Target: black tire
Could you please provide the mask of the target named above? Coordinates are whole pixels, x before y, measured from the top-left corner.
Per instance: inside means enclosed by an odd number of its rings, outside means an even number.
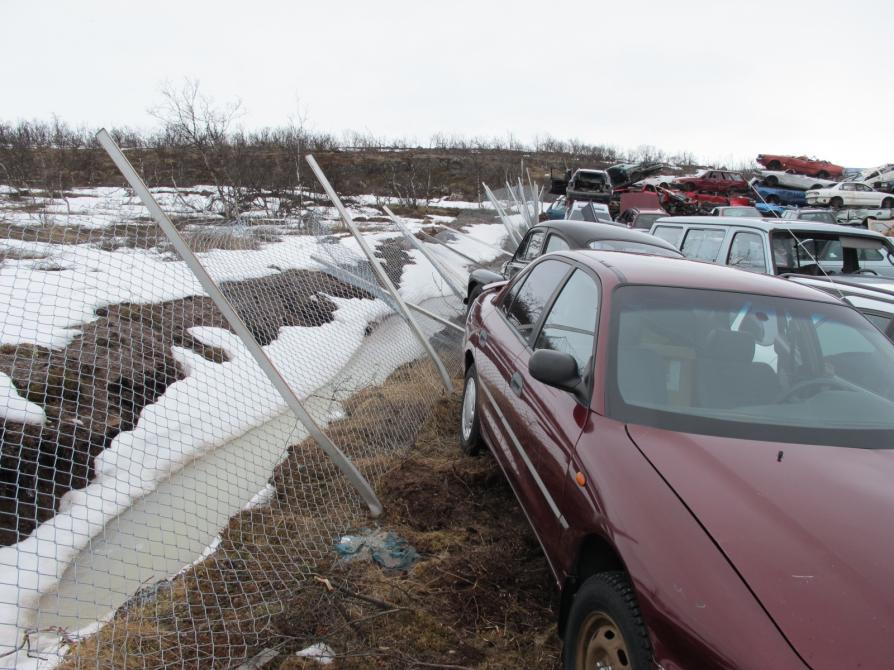
[[[834,209],[840,209],[843,205],[843,201],[841,197],[833,197],[830,201],[829,205]]]
[[[824,179],[828,179],[829,175],[827,171],[821,170],[816,174],[817,178]]]
[[[824,187],[822,184],[814,184],[807,190],[816,190],[820,189]]]
[[[780,202],[780,197],[774,194],[769,194],[766,199],[767,203],[774,205],[778,205]]]
[[[467,300],[466,309],[466,315],[470,311],[473,303],[477,298],[483,291],[483,285],[476,285],[472,290],[468,296]]]
[[[466,372],[464,383],[460,419],[460,445],[463,453],[472,456],[479,454],[484,446],[480,432],[479,411],[478,382],[476,366],[472,364]],[[470,398],[466,396],[471,393]],[[470,417],[467,412],[471,413]]]
[[[893,208],[894,208],[894,198],[884,198],[881,204],[882,208],[888,209]]]
[[[599,661],[616,670],[645,670],[653,668],[652,653],[648,633],[639,610],[632,585],[624,572],[605,572],[588,578],[574,595],[564,637],[563,662],[565,670],[581,670],[599,667]]]
[[[780,170],[782,166],[780,162],[776,160],[774,160],[767,164],[767,169],[771,171],[778,171]]]
[[[774,175],[769,175],[764,180],[767,186],[773,187],[779,184],[778,177]]]

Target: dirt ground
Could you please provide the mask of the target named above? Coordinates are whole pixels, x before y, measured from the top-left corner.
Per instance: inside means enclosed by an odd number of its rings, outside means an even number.
[[[421,557],[407,572],[385,570],[371,561],[339,559],[332,542],[313,544],[315,504],[307,492],[325,490],[340,474],[310,461],[319,450],[306,443],[298,444],[272,477],[277,494],[269,507],[245,512],[231,520],[216,554],[175,580],[155,585],[145,602],[136,596],[96,637],[82,642],[69,656],[61,668],[231,668],[267,649],[274,657],[262,666],[265,670],[290,670],[319,667],[317,662],[295,655],[313,644],[326,643],[333,651],[333,670],[435,668],[494,670],[524,668],[551,670],[559,667],[560,644],[555,632],[557,594],[541,550],[498,466],[491,456],[467,457],[458,448],[459,395],[439,399],[406,458],[393,457],[377,488],[386,512],[371,525],[406,539]],[[358,406],[391,401],[389,382],[357,399]],[[314,486],[294,480],[302,473],[314,472]],[[408,398],[418,398],[414,388],[401,384]],[[341,430],[347,434],[352,407]]]
[[[229,327],[209,298],[191,297],[157,304],[119,304],[97,310],[98,319],[81,327],[82,334],[61,351],[26,345],[0,347],[0,370],[9,375],[22,396],[44,408],[48,417],[45,425],[24,425],[0,420],[0,545],[10,545],[27,536],[39,524],[53,516],[60,498],[69,490],[86,486],[93,477],[92,461],[120,432],[134,429],[142,408],[156,401],[172,382],[184,378],[170,350],[174,346],[189,348],[216,362],[227,360],[223,351],[201,344],[187,332],[193,326]],[[369,297],[323,273],[291,270],[273,276],[222,284],[223,290],[262,346],[271,343],[282,326],[318,326],[331,321],[335,305],[319,293],[340,297]]]
[[[458,448],[459,395],[443,399],[419,435],[411,456],[384,476],[380,494],[386,510],[378,524],[408,540],[423,558],[408,572],[390,574],[370,562],[336,563],[324,576],[336,590],[331,594],[322,582],[307,591],[276,620],[277,631],[287,636],[279,644],[280,658],[269,667],[284,669],[315,667],[315,663],[291,655],[310,644],[323,641],[336,651],[336,668],[545,668],[558,668],[559,642],[555,633],[555,589],[542,552],[495,460],[491,456],[467,457]],[[307,616],[328,608],[308,605],[308,598],[324,603],[338,595],[343,611],[330,608],[330,619]]]

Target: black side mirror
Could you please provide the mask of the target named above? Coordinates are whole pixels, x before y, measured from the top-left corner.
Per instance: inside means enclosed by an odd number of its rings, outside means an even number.
[[[581,391],[582,380],[578,373],[578,366],[576,361],[570,354],[547,349],[537,349],[531,356],[529,360],[529,372],[533,378],[549,386],[577,394]]]

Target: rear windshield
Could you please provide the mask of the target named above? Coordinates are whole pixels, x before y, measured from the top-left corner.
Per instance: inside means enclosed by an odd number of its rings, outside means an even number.
[[[793,218],[799,218],[806,221],[820,222],[833,224],[837,223],[835,217],[829,212],[808,212],[800,214],[800,217],[790,217]]]
[[[588,243],[589,249],[600,250],[619,251],[635,253],[649,254],[666,257],[673,257],[678,258],[683,256],[679,252],[659,246],[639,242],[622,240],[596,240]]]
[[[723,210],[723,215],[733,217],[761,217],[760,211],[753,207],[731,207]]]
[[[612,351],[609,355],[607,398],[610,414],[622,421],[678,431],[757,440],[867,448],[894,448],[894,345],[865,318],[844,305],[712,290],[623,285],[614,292]]]
[[[664,217],[667,214],[661,213],[655,214],[641,214],[635,219],[634,228],[649,230],[657,219]]]

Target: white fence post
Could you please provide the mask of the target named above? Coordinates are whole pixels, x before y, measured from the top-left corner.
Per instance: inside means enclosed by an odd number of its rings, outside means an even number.
[[[383,508],[374,491],[363,475],[350,460],[325,434],[306,410],[298,397],[285,379],[279,372],[221,290],[160,207],[136,171],[106,130],[102,128],[97,135],[98,140],[150,213],[219,310],[286,403],[321,448],[352,484],[367,505],[373,517],[380,516]]]
[[[418,325],[376,256],[359,230],[313,156],[308,154],[306,160],[346,225],[349,229],[369,261],[374,272],[382,284],[391,295],[400,313],[435,364],[439,372],[444,386],[448,393],[453,392],[453,385],[450,377],[443,363]]]
[[[392,211],[385,205],[383,209],[395,225],[409,242],[425,257],[442,277],[452,291],[461,300],[465,299],[463,287],[458,286],[448,272],[434,256],[430,252],[406,227]]]

